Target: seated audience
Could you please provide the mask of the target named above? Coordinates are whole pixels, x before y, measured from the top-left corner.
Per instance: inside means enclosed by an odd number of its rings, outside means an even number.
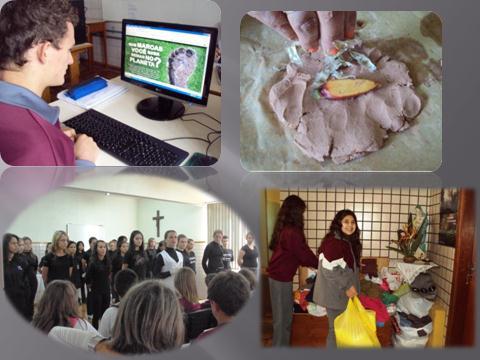
[[[102,336],[63,327],[55,327],[49,332],[50,337],[65,344],[80,347],[86,350],[114,354],[135,354],[154,353],[179,348],[183,344],[185,331],[184,327],[183,314],[175,293],[157,280],[147,280],[136,285],[129,290],[120,305],[111,340],[104,339]]]
[[[257,280],[254,272],[246,268],[242,268],[238,273],[245,277],[248,282],[249,282],[250,286],[250,290],[252,291],[255,289]]]
[[[32,322],[33,326],[48,334],[53,327],[58,326],[73,328],[96,334],[99,334],[92,325],[85,320],[81,318],[78,312],[77,293],[76,289],[73,283],[67,280],[54,280],[48,284],[42,297],[39,302],[38,307]]]
[[[228,271],[217,274],[210,282],[208,286],[208,298],[210,302],[213,315],[217,321],[217,327],[206,330],[196,338],[200,339],[209,334],[215,331],[231,321],[238,312],[246,303],[250,296],[250,286],[247,280],[241,275],[232,271]]]
[[[198,310],[202,308],[202,306],[199,302],[198,294],[195,279],[195,274],[192,269],[188,267],[180,268],[175,274],[174,283],[176,289],[181,296],[179,300],[182,306],[185,313],[192,312]]]
[[[113,285],[116,293],[119,297],[120,301],[115,303],[107,309],[103,315],[99,328],[99,332],[103,337],[107,338],[111,338],[120,303],[120,302],[127,292],[138,280],[138,276],[133,270],[129,269],[125,269],[119,271],[115,276]]]

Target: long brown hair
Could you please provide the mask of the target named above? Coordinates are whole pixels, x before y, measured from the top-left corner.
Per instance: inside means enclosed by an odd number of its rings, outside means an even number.
[[[48,334],[53,327],[57,326],[72,327],[69,318],[79,318],[77,299],[76,301],[76,290],[74,286],[70,281],[62,280],[54,280],[48,284],[41,298],[36,312],[33,318],[32,325],[37,328]]]
[[[337,234],[348,240],[351,243],[357,265],[360,266],[360,260],[362,249],[362,244],[360,240],[360,234],[361,230],[359,228],[357,218],[354,212],[348,209],[344,209],[337,212],[330,226],[328,235],[335,235]],[[342,220],[347,216],[352,216],[355,222],[356,227],[355,231],[352,235],[348,236],[342,232]]]
[[[198,295],[195,278],[195,273],[190,267],[184,267],[179,269],[175,275],[174,282],[175,287],[183,298],[187,300],[191,303],[198,303],[199,298]]]
[[[112,350],[124,354],[131,354],[154,353],[181,347],[184,340],[184,322],[181,307],[174,291],[167,287],[157,280],[148,280],[140,283],[131,288],[122,300],[115,323],[110,344]]]
[[[284,227],[289,226],[299,227],[298,228],[303,231],[304,227],[304,221],[303,214],[306,208],[305,202],[299,197],[295,195],[289,195],[283,202],[280,208],[278,213],[269,247],[273,251],[275,249],[280,238],[280,234]]]

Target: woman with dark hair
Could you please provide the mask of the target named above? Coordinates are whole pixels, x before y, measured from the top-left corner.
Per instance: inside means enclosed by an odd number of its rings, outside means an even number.
[[[138,230],[135,230],[130,234],[129,249],[125,256],[123,265],[123,269],[129,268],[135,271],[140,281],[144,280],[146,278],[148,269],[148,257],[145,251],[144,246],[144,238],[142,233]]]
[[[23,237],[24,243],[24,250],[23,254],[25,259],[27,263],[27,272],[29,283],[30,296],[27,302],[27,306],[29,313],[28,319],[31,320],[33,316],[34,306],[34,301],[38,286],[37,274],[38,266],[38,257],[33,253],[32,246],[32,239],[26,236]]]
[[[51,253],[52,249],[52,244],[51,242],[47,242],[45,246],[44,256],[40,259],[39,266],[39,270],[40,274],[42,271],[42,267],[43,267],[45,263],[45,259],[48,254]]]
[[[111,291],[110,287],[111,263],[107,255],[107,246],[106,242],[102,240],[98,240],[95,244],[92,252],[92,256],[86,274],[86,283],[90,286],[92,299],[93,313],[92,325],[98,330],[99,321],[110,304],[110,297]]]
[[[85,280],[87,265],[86,261],[84,258],[84,246],[85,248],[83,241],[78,241],[76,244],[76,251],[75,256],[76,260],[80,265],[80,280],[81,288],[80,286],[81,304],[85,304],[87,299],[86,295],[85,286]]]
[[[73,272],[73,258],[66,253],[69,239],[66,232],[59,230],[54,233],[52,241],[52,252],[45,255],[44,265],[42,268],[42,275],[45,285],[54,280],[70,280]]]
[[[112,259],[111,258],[112,266],[112,274],[111,278],[112,286],[112,297],[115,303],[119,301],[119,297],[113,285],[117,273],[122,270],[123,265],[125,256],[129,248],[128,239],[125,237],[119,237],[117,244],[117,249]]]
[[[313,297],[314,302],[326,308],[329,325],[329,332],[327,338],[327,347],[336,347],[336,340],[334,330],[334,319],[344,311],[345,311],[349,298],[356,296],[359,291],[359,270],[362,247],[360,240],[360,230],[357,224],[357,219],[353,211],[349,210],[341,210],[335,216],[330,226],[329,231],[322,241],[318,250],[319,256],[319,262],[316,282]]]
[[[174,291],[162,284],[157,280],[147,280],[134,286],[127,292],[120,305],[113,330],[112,338],[110,340],[82,331],[60,327],[54,327],[48,336],[67,345],[80,347],[86,350],[112,354],[144,354],[155,353],[180,348],[184,341],[185,328],[181,307]]]
[[[24,317],[28,320],[30,316],[31,312],[28,308],[28,300],[30,297],[29,280],[25,262],[18,256],[18,236],[8,233],[3,236],[2,246],[3,248],[3,261],[4,287],[7,298],[11,301],[11,303],[20,313]]]
[[[81,298],[80,289],[82,284],[81,281],[81,263],[76,256],[76,249],[77,251],[76,243],[73,241],[69,240],[68,242],[67,249],[67,254],[72,258],[73,264],[73,269],[70,281],[71,280],[77,290],[77,297],[81,302]]]
[[[80,317],[78,311],[77,292],[74,286],[70,281],[60,280],[54,280],[48,284],[40,300],[32,322],[33,326],[46,333],[56,326],[63,326],[87,331],[93,333],[97,333],[90,323]]]
[[[318,259],[307,244],[304,233],[304,219],[303,215],[306,209],[306,204],[301,198],[295,195],[290,195],[283,202],[278,213],[269,247],[273,252],[267,270],[269,278],[270,292],[272,307],[273,329],[273,346],[288,346],[290,342],[290,331],[292,319],[293,303],[293,278],[299,266],[318,267]]]

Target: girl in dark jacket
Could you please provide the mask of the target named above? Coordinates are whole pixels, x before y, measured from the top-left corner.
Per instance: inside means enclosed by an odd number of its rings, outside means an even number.
[[[117,243],[117,249],[114,256],[112,260],[112,274],[111,278],[112,290],[112,296],[115,303],[119,301],[120,299],[113,286],[115,279],[117,273],[122,270],[123,262],[124,264],[124,259],[129,247],[128,241],[126,237],[118,239]]]
[[[110,286],[111,264],[107,254],[107,244],[102,240],[98,240],[94,246],[91,259],[87,270],[86,279],[86,283],[90,286],[91,290],[93,313],[92,325],[98,330],[99,321],[103,314],[110,304],[110,293],[111,295]]]
[[[349,298],[356,296],[359,289],[359,273],[360,259],[362,247],[360,240],[360,230],[357,224],[357,219],[354,213],[350,210],[342,210],[337,213],[332,222],[328,233],[322,241],[318,251],[319,255],[319,262],[316,282],[313,297],[314,302],[326,308],[329,325],[329,331],[327,339],[327,347],[336,347],[336,342],[334,330],[334,321],[336,317],[345,311]]]
[[[134,270],[137,274],[139,281],[146,279],[149,266],[149,259],[144,247],[144,239],[143,234],[138,230],[134,230],[130,236],[129,249],[124,259],[123,269],[128,268]]]
[[[18,236],[8,233],[3,236],[2,246],[3,244],[3,261],[4,283],[4,287],[7,298],[10,300],[12,305],[27,319],[29,319],[30,313],[28,306],[28,300],[30,296],[28,275],[26,262],[21,259],[17,253],[18,249]]]
[[[308,246],[304,234],[304,219],[303,215],[306,209],[306,204],[301,198],[295,195],[290,195],[283,202],[278,213],[271,240],[269,246],[273,253],[267,270],[269,278],[270,292],[272,308],[273,332],[273,346],[289,346],[290,342],[290,331],[292,319],[293,305],[293,278],[296,273],[299,266],[318,267],[318,259]]]
[[[80,290],[81,304],[85,304],[87,299],[86,294],[85,285],[86,287],[85,279],[87,267],[87,263],[85,259],[84,258],[84,245],[83,241],[78,241],[76,244],[76,251],[75,255],[76,261],[80,266]]]

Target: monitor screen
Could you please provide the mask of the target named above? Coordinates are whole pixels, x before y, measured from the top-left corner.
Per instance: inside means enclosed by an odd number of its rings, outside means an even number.
[[[217,34],[217,29],[205,27],[134,20],[123,20],[122,29],[122,79],[172,98],[204,105],[207,103],[212,71]]]

